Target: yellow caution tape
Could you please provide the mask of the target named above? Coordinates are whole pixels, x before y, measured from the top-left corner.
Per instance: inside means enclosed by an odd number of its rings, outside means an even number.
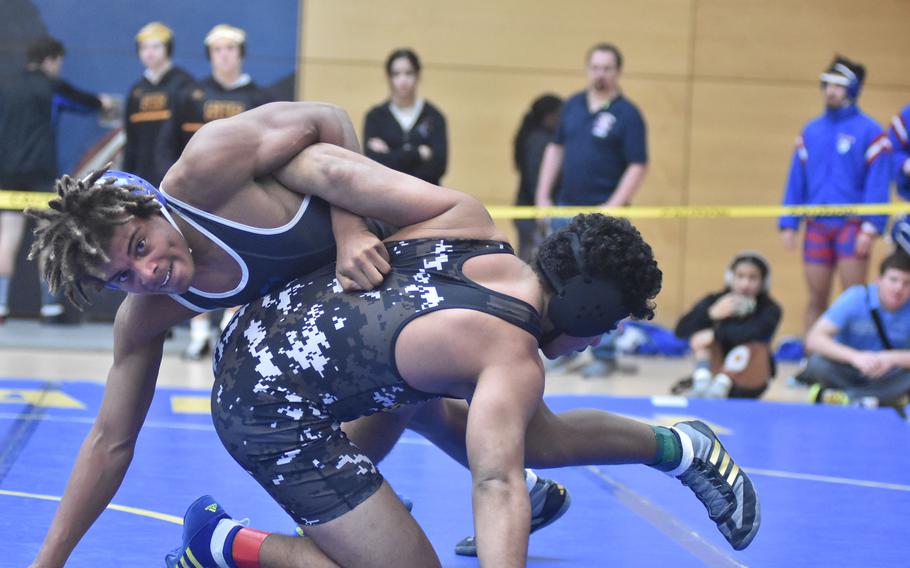
[[[40,192],[22,191],[0,190],[0,210],[22,210],[29,207],[38,208],[47,208],[49,199],[57,197],[56,192]]]
[[[773,218],[786,215],[811,217],[834,216],[888,215],[910,213],[910,202],[886,204],[855,204],[820,206],[727,206],[721,205],[697,206],[668,206],[650,207],[646,206],[624,207],[579,207],[487,206],[493,219],[529,219],[559,217],[572,217],[578,214],[601,213],[606,215],[636,219],[727,218]],[[0,195],[0,209],[21,210],[29,207],[46,208],[49,200],[56,197],[56,193],[1,190]]]
[[[812,217],[835,216],[887,215],[910,213],[910,202],[888,204],[857,204],[822,206],[673,206],[651,207],[642,206],[628,207],[573,207],[489,206],[488,210],[494,219],[527,219],[561,217],[572,217],[579,214],[601,213],[607,215],[632,219],[703,218],[774,218],[787,215]]]

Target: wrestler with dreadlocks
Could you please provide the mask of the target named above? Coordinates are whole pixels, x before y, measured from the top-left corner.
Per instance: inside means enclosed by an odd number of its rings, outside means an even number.
[[[349,186],[348,163],[323,157],[314,161],[334,183],[317,187],[296,173],[304,149],[320,141],[358,152],[359,146],[353,126],[344,111],[327,104],[275,103],[203,126],[164,178],[160,191],[136,176],[117,171],[98,172],[80,181],[67,176],[59,180],[49,209],[28,212],[40,221],[31,255],[41,259],[41,272],[54,290],[62,290],[77,306],[86,303],[94,287],[107,286],[129,292],[115,317],[114,359],[98,417],[81,450],[68,487],[39,557],[39,565],[60,566],[112,497],[123,478],[154,391],[166,330],[206,310],[244,305],[313,270],[337,260],[335,274],[344,290],[368,290],[381,283],[389,268],[387,250],[355,212],[402,226],[417,223],[446,212],[427,196],[413,195],[392,183],[367,194]],[[529,492],[539,511],[534,520],[536,529],[556,520],[569,503],[563,487],[528,473]],[[438,405],[423,414],[438,443],[464,447],[464,439],[439,418]],[[376,439],[377,426],[352,431],[352,437],[378,462],[394,443]],[[466,415],[466,407],[451,412],[455,418]]]
[[[481,565],[510,568],[525,565],[528,535],[534,522],[523,468],[526,462],[543,466],[631,463],[648,464],[679,479],[695,493],[724,537],[737,550],[749,545],[761,525],[759,501],[751,482],[705,423],[693,421],[660,428],[598,410],[582,409],[554,415],[542,400],[544,375],[538,348],[549,358],[587,347],[627,316],[651,318],[662,277],[651,249],[630,222],[598,215],[580,216],[545,242],[533,267],[516,258],[480,202],[468,196],[391,170],[339,147],[316,143],[278,168],[273,178],[361,214],[375,214],[402,228],[384,242],[390,259],[387,277],[378,289],[357,294],[343,294],[331,264],[272,289],[242,309],[227,328],[216,351],[212,407],[215,429],[226,449],[302,527],[309,540],[263,533],[234,521],[207,495],[190,506],[184,519],[184,544],[166,557],[167,567],[416,566],[437,567],[440,563],[427,538],[374,466],[371,453],[380,445],[359,446],[339,428],[342,423],[362,417],[381,431],[367,433],[387,442],[400,432],[384,426],[385,409],[399,407],[392,417],[405,423],[429,405],[444,405],[462,418],[447,434],[430,439],[471,469],[477,550]],[[132,436],[143,418],[155,377],[139,376],[133,386],[116,374],[118,365],[136,365],[121,346],[99,419],[79,459],[96,461],[78,464],[37,565],[56,566],[115,488],[132,451]],[[203,295],[203,289],[187,284],[184,249],[167,219],[137,217],[114,228],[102,262],[89,280],[150,291]],[[121,325],[117,332],[130,334],[126,345],[142,335]],[[135,294],[131,298],[167,298],[159,294]],[[389,198],[409,205],[398,210]],[[190,246],[205,243],[188,235]],[[174,203],[173,189],[162,198]],[[137,299],[127,309],[142,309]]]

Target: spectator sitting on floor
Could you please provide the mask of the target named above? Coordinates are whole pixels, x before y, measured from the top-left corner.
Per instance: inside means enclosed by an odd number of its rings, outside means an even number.
[[[725,275],[726,285],[724,289],[706,296],[681,318],[676,327],[676,335],[689,341],[695,357],[695,370],[692,376],[691,396],[721,398],[756,398],[762,395],[774,373],[774,364],[769,347],[782,315],[781,308],[769,295],[770,267],[766,259],[757,252],[747,251],[738,254],[733,258]]]
[[[905,397],[910,391],[910,255],[899,248],[882,262],[878,279],[874,284],[852,286],[842,294],[812,327],[807,338],[807,346],[812,354],[804,373],[814,385],[811,391],[813,401],[842,404],[856,402],[903,407],[906,403]]]

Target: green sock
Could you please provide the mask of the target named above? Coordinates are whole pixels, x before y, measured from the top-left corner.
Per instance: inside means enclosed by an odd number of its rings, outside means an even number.
[[[657,448],[654,461],[649,465],[661,471],[670,471],[679,466],[682,458],[682,445],[678,435],[672,429],[661,426],[651,426],[656,436]]]

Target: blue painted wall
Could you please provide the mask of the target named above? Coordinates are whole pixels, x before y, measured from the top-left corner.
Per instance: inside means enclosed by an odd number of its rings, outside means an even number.
[[[298,0],[156,0],[150,1],[120,0],[31,0],[37,8],[49,34],[61,40],[68,49],[62,76],[77,86],[90,91],[125,94],[131,84],[139,78],[143,68],[136,57],[134,35],[148,21],[161,20],[175,31],[174,62],[198,77],[208,76],[210,68],[204,54],[203,41],[206,32],[218,23],[227,23],[243,28],[247,34],[247,55],[244,68],[259,85],[268,86],[295,73],[298,41]],[[61,120],[58,138],[61,171],[68,171],[77,163],[83,152],[105,132],[98,124],[96,116],[82,116],[69,114]]]

